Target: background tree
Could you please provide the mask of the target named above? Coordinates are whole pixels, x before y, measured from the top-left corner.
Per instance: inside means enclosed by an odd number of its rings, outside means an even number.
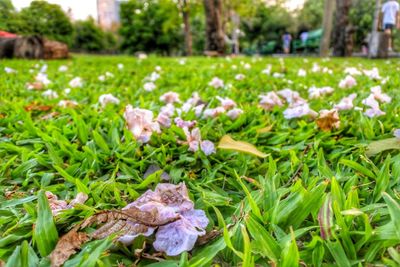
[[[131,0],[126,2],[122,2],[120,14],[121,20],[121,27],[119,31],[122,38],[121,49],[130,53],[134,53],[138,51],[153,52],[170,55],[178,52],[182,50],[183,38],[181,25],[180,21],[179,12],[174,2],[167,0],[150,0],[146,1],[138,0]]]
[[[352,29],[350,28],[349,21],[350,23],[349,17],[351,4],[351,0],[336,0],[336,14],[335,18],[334,39],[334,48],[333,52],[334,56],[351,56],[352,48],[349,44],[349,39],[353,37],[351,37],[351,33]]]
[[[190,5],[189,0],[178,0],[179,9],[181,10],[182,18],[183,18],[184,30],[185,50],[185,54],[188,56],[192,55],[192,37],[190,19]]]
[[[93,18],[88,19],[83,21],[77,21],[74,25],[74,31],[73,48],[81,51],[90,52],[111,51],[116,48],[116,42],[115,38],[112,33],[105,32],[98,26],[96,24]]]
[[[299,10],[296,20],[297,26],[297,31],[318,29],[322,27],[322,25],[324,14],[324,0],[306,0],[303,7]],[[333,0],[329,0],[327,1],[334,2],[334,0]]]
[[[331,0],[325,0],[324,10],[323,23],[323,35],[321,39],[320,48],[320,56],[323,57],[329,56],[330,45],[331,35],[332,31],[333,17],[335,6],[335,2]]]
[[[223,0],[203,0],[206,22],[206,36],[205,51],[215,51],[219,53],[219,54],[223,54],[225,50],[225,39],[223,25],[223,16],[222,18],[223,10]]]
[[[73,27],[67,15],[63,11],[59,5],[53,4],[43,1],[32,1],[30,6],[21,10],[19,14],[19,18],[21,22],[19,33],[26,34],[36,34],[44,36],[50,39],[63,42],[69,45],[72,43]]]

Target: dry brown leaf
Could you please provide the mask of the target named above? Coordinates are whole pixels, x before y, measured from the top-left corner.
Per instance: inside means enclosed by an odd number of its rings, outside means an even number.
[[[28,90],[42,90],[44,88],[44,84],[40,82],[31,82],[33,83],[28,83],[27,86]]]
[[[32,103],[28,105],[23,108],[27,111],[47,111],[51,110],[52,106],[46,105],[41,105],[36,103]]]
[[[327,110],[323,110],[320,112],[320,116],[316,121],[318,127],[324,131],[330,131],[335,128],[338,129],[340,126],[340,121],[338,113],[339,112],[335,109],[333,109],[329,111]]]
[[[81,247],[81,245],[85,243],[89,238],[87,234],[83,232],[77,232],[77,226],[66,234],[60,238],[55,248],[50,255],[51,265],[53,267],[57,267],[62,265],[69,257],[77,252]]]
[[[229,135],[224,135],[221,139],[218,145],[219,150],[220,149],[224,149],[237,151],[246,153],[254,155],[260,157],[264,158],[268,156],[268,154],[266,154],[260,151],[253,145],[249,143],[241,141],[236,141],[232,139]]]

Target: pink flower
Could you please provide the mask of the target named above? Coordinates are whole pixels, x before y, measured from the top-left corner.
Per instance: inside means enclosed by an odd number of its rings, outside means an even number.
[[[234,120],[238,118],[243,112],[243,110],[238,108],[234,108],[234,109],[229,110],[226,115],[232,120]]]
[[[308,90],[309,94],[309,98],[312,99],[316,99],[321,97],[325,95],[331,94],[334,90],[334,89],[330,87],[326,87],[318,88],[314,86]]]
[[[344,73],[349,75],[354,76],[360,75],[362,74],[361,71],[360,72],[357,68],[353,67],[346,67],[344,71]]]
[[[400,139],[400,129],[395,129],[393,134],[396,138]]]
[[[69,82],[69,86],[72,88],[76,88],[80,87],[79,88],[83,86],[83,83],[81,78],[79,77],[77,77],[73,79]]]
[[[218,117],[220,114],[225,113],[225,109],[222,107],[215,107],[217,108],[208,109],[204,110],[203,114],[204,118],[210,118],[208,117],[214,118]]]
[[[335,109],[340,110],[349,110],[353,108],[353,101],[357,96],[358,95],[354,93],[346,97],[342,98],[340,102],[336,105],[334,107]]]
[[[279,106],[279,107],[283,106],[283,102],[275,92],[269,92],[265,95],[261,95],[259,96],[261,99],[259,103],[261,107],[268,111],[273,109],[275,106]]]
[[[380,110],[379,103],[375,100],[375,96],[372,94],[370,94],[368,98],[364,99],[362,102],[363,104],[370,107],[370,109],[368,109],[363,113],[367,116],[371,118],[373,117],[377,117],[383,115],[387,114],[386,113]]]
[[[381,78],[380,73],[379,75],[379,71],[375,66],[373,69],[369,70],[365,70],[363,71],[365,75],[372,79],[376,80],[380,80]]]
[[[169,114],[163,113],[159,113],[159,115],[157,117],[157,122],[162,126],[168,128],[171,126],[171,120],[170,116],[167,115]]]
[[[391,97],[390,97],[386,94],[382,93],[381,85],[380,87],[379,85],[371,88],[371,92],[374,96],[375,99],[383,103],[390,103],[391,101]]]
[[[143,85],[143,89],[148,92],[149,92],[153,91],[156,87],[156,85],[152,82],[148,82]]]
[[[215,150],[215,146],[214,145],[211,141],[207,140],[205,140],[201,142],[200,145],[201,150],[203,151],[206,156],[208,156],[216,152]]]
[[[216,97],[220,102],[222,107],[226,110],[232,109],[232,108],[236,107],[236,104],[232,99],[228,98],[223,98],[218,96]]]
[[[184,120],[180,117],[176,117],[174,120],[175,123],[178,127],[183,128],[187,128],[189,129],[194,127],[197,123],[197,121],[186,121]]]
[[[199,128],[195,128],[191,131],[190,132],[187,128],[183,128],[183,130],[186,136],[186,142],[189,146],[189,151],[195,152],[201,149],[207,156],[213,153],[215,153],[215,149],[214,145],[211,141],[207,140],[202,141],[200,132]]]
[[[171,103],[180,102],[179,95],[178,93],[170,91],[171,92],[168,92],[164,94],[160,97],[160,101],[162,101],[166,103]]]
[[[43,97],[45,97],[49,99],[53,99],[58,98],[58,93],[54,91],[49,89],[49,90],[44,91],[42,94]]]
[[[357,85],[357,84],[356,80],[352,77],[353,76],[347,75],[344,79],[340,81],[339,86],[341,88],[351,88]]]
[[[278,95],[282,96],[291,107],[292,107],[305,104],[308,102],[300,96],[299,93],[290,89],[284,89],[279,91],[278,90]]]
[[[209,85],[210,86],[214,87],[216,89],[225,87],[224,86],[224,84],[223,80],[219,79],[218,77],[214,77],[210,82]]]
[[[153,111],[138,108],[134,108],[130,105],[128,105],[125,110],[124,117],[127,123],[128,128],[132,133],[137,140],[143,143],[147,143],[150,139],[153,132],[160,133],[160,128],[158,123],[153,120]]]
[[[305,104],[299,105],[294,107],[288,108],[283,112],[285,118],[288,119],[299,118],[305,116],[317,117],[317,113],[311,109],[310,108],[308,104],[307,103]]]
[[[99,102],[103,108],[104,107],[109,103],[118,105],[120,102],[120,100],[111,94],[104,94],[99,97]]]
[[[307,74],[306,70],[302,69],[299,69],[297,75],[300,77],[305,77]]]
[[[245,79],[245,75],[241,74],[237,74],[235,77],[235,79],[239,81]]]

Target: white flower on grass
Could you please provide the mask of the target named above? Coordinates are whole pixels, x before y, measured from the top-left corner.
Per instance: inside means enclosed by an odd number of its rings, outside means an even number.
[[[211,141],[207,140],[202,141],[200,132],[199,128],[195,128],[191,131],[188,131],[190,130],[186,128],[182,128],[186,136],[186,142],[189,146],[189,151],[195,152],[199,150],[199,149],[203,151],[207,156],[213,153],[215,153],[215,149],[214,145]]]
[[[251,69],[251,65],[247,63],[245,64],[244,65],[244,69],[248,70]]]
[[[283,106],[283,103],[279,96],[274,92],[269,92],[265,95],[261,95],[259,96],[261,99],[259,103],[261,107],[268,111],[272,110],[275,106],[279,106],[279,107]]]
[[[335,109],[340,110],[348,110],[353,109],[354,105],[353,106],[353,101],[357,96],[358,95],[354,93],[346,97],[342,98],[340,102],[336,105],[334,107]]]
[[[161,77],[160,74],[154,71],[155,72],[153,72],[148,76],[144,79],[148,81],[154,82],[160,78]]]
[[[365,75],[372,79],[376,80],[380,80],[382,78],[379,73],[379,70],[375,67],[370,70],[365,70],[363,71]]]
[[[341,88],[351,88],[357,85],[357,83],[355,79],[355,78],[350,75],[347,75],[344,79],[340,81],[339,86]]]
[[[62,108],[73,107],[77,106],[79,104],[75,101],[71,100],[61,100],[58,102],[58,106]]]
[[[36,75],[35,79],[36,81],[41,83],[45,86],[49,85],[51,82],[48,78],[47,74],[40,72]]]
[[[120,64],[117,64],[117,68],[120,70],[123,70],[124,69],[124,65],[122,63],[118,63]]]
[[[133,108],[130,104],[125,108],[124,117],[126,122],[129,130],[131,131],[136,140],[146,144],[149,140],[153,132],[160,133],[160,127],[157,122],[153,120],[153,112],[149,110],[137,108]]]
[[[49,65],[45,64],[43,66],[42,64],[41,70],[40,68],[39,72],[44,73],[47,71],[48,66]]]
[[[302,69],[299,69],[297,75],[300,77],[305,77],[307,74],[306,70]]]
[[[311,71],[315,73],[320,72],[321,68],[320,67],[317,63],[314,63],[312,67]]]
[[[400,129],[395,129],[393,134],[396,138],[400,139]]]
[[[198,122],[194,120],[192,121],[186,121],[184,120],[180,117],[176,117],[174,120],[175,123],[178,127],[183,128],[187,128],[189,129],[194,127],[197,123]]]
[[[370,108],[365,111],[364,114],[369,117],[372,118],[372,117],[376,117],[387,114],[381,110],[380,111],[379,102],[374,98],[376,97],[372,94],[370,94],[367,98],[362,101],[362,103]]]
[[[381,85],[380,87],[379,85],[371,88],[371,93],[374,95],[375,99],[383,103],[390,103],[391,101],[391,97],[386,94],[382,93]]]
[[[69,68],[65,65],[61,65],[58,69],[59,72],[66,72],[68,69]]]
[[[237,74],[235,77],[235,79],[239,81],[244,79],[245,77],[245,75],[241,74]]]
[[[325,95],[327,95],[333,93],[334,89],[331,87],[327,87],[318,88],[314,86],[308,90],[310,100],[311,99],[316,99],[321,97]]]
[[[230,67],[234,70],[236,70],[238,68],[237,65],[233,65]]]
[[[7,74],[16,73],[17,71],[9,67],[5,67],[4,70]]]
[[[224,86],[224,81],[218,78],[219,77],[214,77],[209,83],[208,85],[214,87],[216,89],[225,87]]]
[[[98,78],[99,81],[105,81],[106,79],[105,75],[100,75]]]
[[[238,118],[243,112],[243,110],[238,108],[235,108],[230,110],[225,114],[232,120],[234,120]]]
[[[104,107],[108,104],[110,103],[118,105],[120,102],[120,100],[111,94],[104,94],[99,97],[99,103],[100,103],[102,107]]]
[[[83,83],[81,78],[80,77],[76,77],[69,82],[69,86],[72,88],[79,88],[83,86]]]
[[[148,58],[146,57],[148,57],[146,53],[140,52],[142,53],[138,53],[137,56],[139,60],[143,60]]]
[[[272,66],[271,65],[267,65],[267,66],[263,71],[262,69],[262,74],[270,75],[271,73]]]
[[[159,72],[163,70],[162,69],[160,66],[156,66],[155,69],[155,71]]]
[[[278,95],[282,96],[291,107],[292,107],[305,104],[307,103],[307,101],[301,97],[297,91],[294,91],[290,89],[284,89],[279,91],[278,90]]]
[[[346,67],[344,71],[344,73],[349,75],[354,76],[360,75],[363,73],[356,68],[354,67]]]
[[[184,59],[180,59],[179,62],[180,65],[185,65],[186,64],[186,60]]]
[[[204,118],[215,118],[219,116],[221,114],[225,113],[226,110],[222,107],[215,107],[217,108],[205,109],[203,113]]]
[[[110,72],[107,71],[105,74],[106,77],[113,78],[114,76],[114,74]]]
[[[228,110],[233,108],[236,107],[236,104],[232,99],[228,98],[223,98],[219,96],[215,97],[220,101],[221,105],[224,110]]]
[[[284,74],[282,73],[275,72],[274,74],[273,72],[273,77],[276,78],[283,78],[284,76]]]
[[[318,113],[311,109],[310,108],[308,103],[307,103],[293,107],[287,108],[283,113],[285,118],[288,119],[299,118],[305,116],[307,116],[316,117]]]
[[[153,91],[156,87],[156,85],[152,82],[148,82],[144,84],[143,87],[145,91],[149,92]]]
[[[325,66],[322,70],[323,73],[333,74],[333,71],[330,69],[326,67]]]
[[[69,93],[70,95],[71,89],[69,88],[65,88],[64,90],[64,94],[68,95]]]
[[[170,91],[159,97],[160,101],[162,101],[166,103],[173,103],[177,102],[177,103],[181,102],[179,98],[179,94],[175,92]]]
[[[49,90],[44,91],[42,94],[42,96],[47,98],[49,99],[53,99],[58,98],[58,96],[57,92],[54,91],[49,89]]]

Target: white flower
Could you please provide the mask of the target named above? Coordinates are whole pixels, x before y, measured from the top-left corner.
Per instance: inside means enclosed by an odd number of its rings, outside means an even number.
[[[320,68],[321,69],[319,65],[316,63],[314,63],[311,71],[315,73],[318,72],[320,72]]]
[[[100,75],[98,78],[99,81],[105,81],[106,78],[105,75]]]
[[[382,93],[381,85],[380,87],[379,85],[371,88],[371,93],[374,95],[375,99],[383,103],[390,103],[391,101],[391,97],[386,94]]]
[[[83,83],[81,78],[80,77],[76,77],[69,82],[69,86],[72,88],[76,88],[80,87],[79,88],[83,86]]]
[[[379,71],[375,66],[373,69],[369,70],[365,70],[363,71],[365,75],[372,79],[376,80],[380,80],[381,78],[380,73],[379,75]]]
[[[128,128],[132,133],[137,140],[143,143],[147,143],[150,139],[153,132],[160,133],[160,128],[158,123],[153,120],[153,112],[149,110],[137,108],[133,108],[130,104],[125,108],[124,117],[127,123]]]
[[[267,66],[262,72],[262,74],[270,75],[271,73],[272,66],[271,65],[267,65]]]
[[[393,134],[396,138],[400,139],[400,129],[395,129]]]
[[[156,85],[152,82],[148,82],[144,84],[143,87],[145,91],[149,92],[153,91],[156,87]]]
[[[39,72],[44,73],[46,72],[48,67],[47,64],[44,64],[39,71]]]
[[[49,90],[44,91],[42,94],[42,96],[50,99],[58,98],[58,96],[57,92],[54,91],[49,89]]]
[[[179,64],[181,65],[185,65],[186,64],[186,60],[185,59],[181,59],[180,61],[179,59]]]
[[[245,77],[245,75],[241,74],[237,74],[235,77],[236,80],[240,80],[239,81],[244,79]]]
[[[297,76],[298,75],[300,77],[305,77],[307,74],[306,70],[302,69],[299,69],[298,72]]]
[[[153,72],[148,76],[144,79],[152,82],[154,82],[160,78],[160,74],[154,71],[155,72]]]
[[[330,87],[327,87],[317,88],[314,86],[308,90],[310,100],[311,99],[316,99],[321,97],[322,96],[333,93],[334,89]]]
[[[323,73],[333,74],[333,71],[330,69],[326,67],[325,66],[322,70]]]
[[[370,108],[372,109],[368,109],[363,113],[367,116],[371,118],[376,117],[377,117],[387,114],[378,108],[379,109],[374,109]]]
[[[209,140],[205,140],[201,142],[200,145],[201,150],[203,151],[206,156],[208,156],[216,152],[214,144],[210,141]]]
[[[195,152],[201,149],[207,156],[213,153],[215,153],[215,149],[214,144],[210,141],[206,140],[202,141],[200,132],[199,128],[195,128],[191,131],[190,132],[187,128],[183,128],[183,130],[186,136],[187,141],[186,142],[189,146],[189,151]]]
[[[208,117],[214,118],[218,117],[220,114],[225,113],[225,109],[222,107],[216,107],[218,108],[208,109],[204,110],[203,114],[204,118],[210,118]]]
[[[355,79],[351,75],[347,75],[344,79],[340,81],[339,86],[341,88],[351,88],[358,84],[357,83]]]
[[[48,79],[47,74],[40,72],[36,75],[35,79],[36,81],[41,83],[45,86],[49,85],[52,82]]]
[[[307,116],[316,117],[317,113],[315,111],[311,110],[308,104],[306,102],[305,104],[299,105],[295,107],[289,108],[288,108],[283,112],[284,116],[286,119],[299,118],[305,116]]]
[[[362,101],[363,104],[370,107],[370,109],[368,109],[363,113],[367,116],[371,118],[373,117],[377,117],[383,115],[387,114],[386,113],[380,110],[379,104],[376,100],[374,95],[372,94],[370,94],[367,98]]]
[[[237,65],[233,65],[230,67],[234,70],[236,70],[238,68]]]
[[[64,94],[68,95],[71,91],[71,89],[69,88],[65,88],[64,90]]]
[[[339,129],[340,127],[340,122],[338,110],[336,109],[328,110],[324,109],[319,111],[319,116],[317,120],[317,124],[321,129],[325,131],[335,129],[333,128]]]
[[[113,73],[109,72],[107,72],[106,71],[105,76],[110,78],[114,77]]]
[[[183,128],[187,128],[189,129],[194,127],[197,123],[196,121],[186,121],[184,120],[180,117],[176,117],[174,120],[175,123],[178,127]]]
[[[235,108],[230,110],[225,114],[232,120],[234,120],[238,118],[243,112],[243,110],[238,108]]]
[[[353,67],[346,67],[344,71],[344,73],[349,75],[354,76],[360,75],[362,74],[361,71],[360,72],[357,68]]]
[[[218,77],[214,77],[210,82],[209,85],[210,86],[214,87],[216,89],[225,87],[224,86],[224,84],[223,80],[219,79]]]
[[[103,108],[104,107],[109,103],[116,104],[118,105],[120,102],[120,100],[111,94],[104,94],[99,97],[99,102]]]
[[[221,105],[224,109],[224,110],[228,110],[233,108],[236,107],[236,103],[231,99],[229,98],[224,98],[217,96],[216,98],[220,101]]]
[[[294,91],[290,89],[285,89],[278,91],[278,95],[282,96],[291,107],[292,107],[305,104],[307,101],[301,97],[297,91]]]
[[[159,72],[163,69],[159,66],[156,66],[155,69],[155,71]]]
[[[124,66],[122,63],[118,63],[120,64],[117,64],[117,68],[120,70],[123,70]]]
[[[334,107],[335,109],[340,110],[349,110],[353,108],[353,101],[357,96],[358,95],[354,93],[346,97],[342,98],[340,102],[336,105]]]
[[[59,72],[66,72],[68,69],[69,68],[65,65],[61,65],[58,69]]]
[[[247,63],[245,65],[244,63],[244,68],[248,70],[249,69],[251,68],[251,65]]]
[[[74,107],[78,105],[79,104],[75,101],[71,100],[60,100],[58,104],[59,107],[65,108],[70,107]]]
[[[259,97],[261,98],[260,103],[259,103],[261,107],[268,111],[273,109],[275,106],[279,106],[279,107],[283,106],[283,102],[275,92],[269,92],[265,95],[260,95]]]
[[[279,73],[275,72],[274,74],[273,72],[273,77],[276,78],[283,78],[284,76],[284,74],[283,73]]]
[[[4,70],[7,74],[16,73],[17,71],[11,68],[7,67],[5,67]]]
[[[173,103],[178,102],[178,103],[180,102],[179,95],[179,94],[175,92],[170,91],[166,93],[159,97],[160,101],[162,101],[166,103]]]
[[[139,60],[142,60],[147,59],[147,54],[146,54],[142,52],[137,55]]]

